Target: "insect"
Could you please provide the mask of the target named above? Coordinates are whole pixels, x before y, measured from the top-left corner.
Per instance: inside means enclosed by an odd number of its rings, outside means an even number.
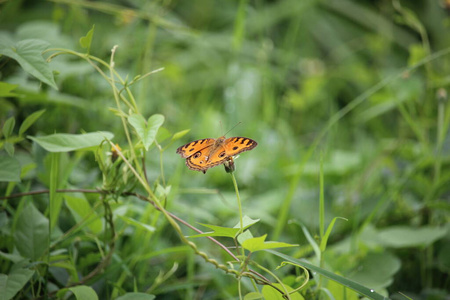
[[[209,138],[197,140],[189,143],[178,148],[176,152],[180,154],[184,158],[186,158],[186,164],[189,169],[199,171],[206,173],[207,169],[223,164],[232,160],[232,157],[242,152],[251,150],[257,146],[257,142],[249,138],[243,137],[234,137],[226,138],[223,136],[217,139]]]

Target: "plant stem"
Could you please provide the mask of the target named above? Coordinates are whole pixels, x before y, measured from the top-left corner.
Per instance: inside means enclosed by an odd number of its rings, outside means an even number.
[[[240,235],[243,231],[244,226],[243,225],[243,221],[242,208],[241,201],[238,188],[237,182],[236,180],[233,172],[230,172],[231,176],[236,193],[237,200],[239,212],[240,220],[240,229],[239,233]]]

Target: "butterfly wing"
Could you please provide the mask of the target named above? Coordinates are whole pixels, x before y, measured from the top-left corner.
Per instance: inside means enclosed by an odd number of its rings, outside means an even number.
[[[186,159],[186,164],[189,169],[199,171],[206,173],[206,170],[219,164],[223,163],[226,158],[224,158],[219,161],[215,158],[217,152],[209,147],[201,150],[195,153]],[[223,149],[223,145],[215,150]]]
[[[186,164],[190,169],[202,171],[205,173],[207,169],[225,163],[229,158],[238,154],[242,152],[251,150],[257,146],[257,142],[251,139],[243,137],[234,137],[224,140],[222,144],[217,145],[213,148],[200,151],[186,160]]]
[[[216,140],[214,139],[204,139],[195,141],[178,148],[177,151],[182,157],[186,158],[186,164],[189,169],[199,171],[206,173],[206,170],[213,167],[224,163],[233,156],[245,151],[249,151],[257,146],[257,142],[251,139],[243,137],[234,137],[226,139],[222,137]]]
[[[214,145],[215,139],[209,138],[205,138],[207,139],[202,139],[191,142],[178,148],[176,151],[179,154],[184,158],[187,158],[200,151],[213,145]]]
[[[247,151],[251,150],[257,146],[257,142],[249,138],[243,137],[233,137],[226,139],[224,145],[224,150],[226,151],[226,155],[227,157],[232,156],[234,156],[245,151]]]

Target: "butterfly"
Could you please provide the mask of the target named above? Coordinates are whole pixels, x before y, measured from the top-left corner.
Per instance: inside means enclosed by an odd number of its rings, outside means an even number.
[[[232,157],[242,152],[251,150],[257,146],[257,142],[249,138],[243,137],[234,137],[226,138],[223,136],[217,139],[209,138],[197,140],[189,143],[180,147],[175,151],[185,158],[186,158],[186,164],[189,169],[199,171],[206,173],[207,169],[226,163],[232,162]]]

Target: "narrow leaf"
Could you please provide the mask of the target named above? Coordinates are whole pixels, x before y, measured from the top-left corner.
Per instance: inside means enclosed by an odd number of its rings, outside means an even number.
[[[144,230],[149,232],[153,232],[157,229],[156,228],[147,224],[140,222],[128,217],[119,215],[118,217],[128,224]]]
[[[291,257],[282,253],[272,250],[266,250],[266,251],[282,258],[295,264],[300,265],[312,271],[322,275],[343,285],[371,299],[378,300],[386,300],[390,298],[385,297],[378,293],[362,285],[351,280],[335,274],[329,271],[316,266],[310,263],[303,259],[299,260]]]
[[[50,153],[51,161],[50,173],[49,192],[49,200],[50,208],[49,212],[50,222],[50,228],[53,229],[58,219],[62,203],[62,199],[61,194],[56,193],[56,189],[58,188],[58,183],[60,178],[59,171],[60,153]]]
[[[324,252],[326,250],[327,242],[332,230],[337,219],[342,219],[346,221],[347,221],[347,219],[340,217],[335,217],[330,223],[327,229],[325,234],[323,236],[320,244],[320,248],[321,252]]]
[[[45,109],[41,110],[40,110],[33,113],[26,118],[21,125],[19,131],[19,135],[21,135],[30,127],[34,124],[45,111]]]
[[[181,131],[180,131],[174,134],[172,138],[172,141],[178,140],[179,139],[185,135],[191,130],[189,129]]]
[[[28,138],[34,141],[49,152],[66,152],[96,147],[102,143],[106,139],[110,140],[115,136],[109,132],[94,132],[96,133],[76,134],[56,134],[40,137],[27,136]]]
[[[13,131],[15,124],[15,118],[13,117],[9,117],[5,122],[2,128],[3,135],[7,138],[10,137]]]

